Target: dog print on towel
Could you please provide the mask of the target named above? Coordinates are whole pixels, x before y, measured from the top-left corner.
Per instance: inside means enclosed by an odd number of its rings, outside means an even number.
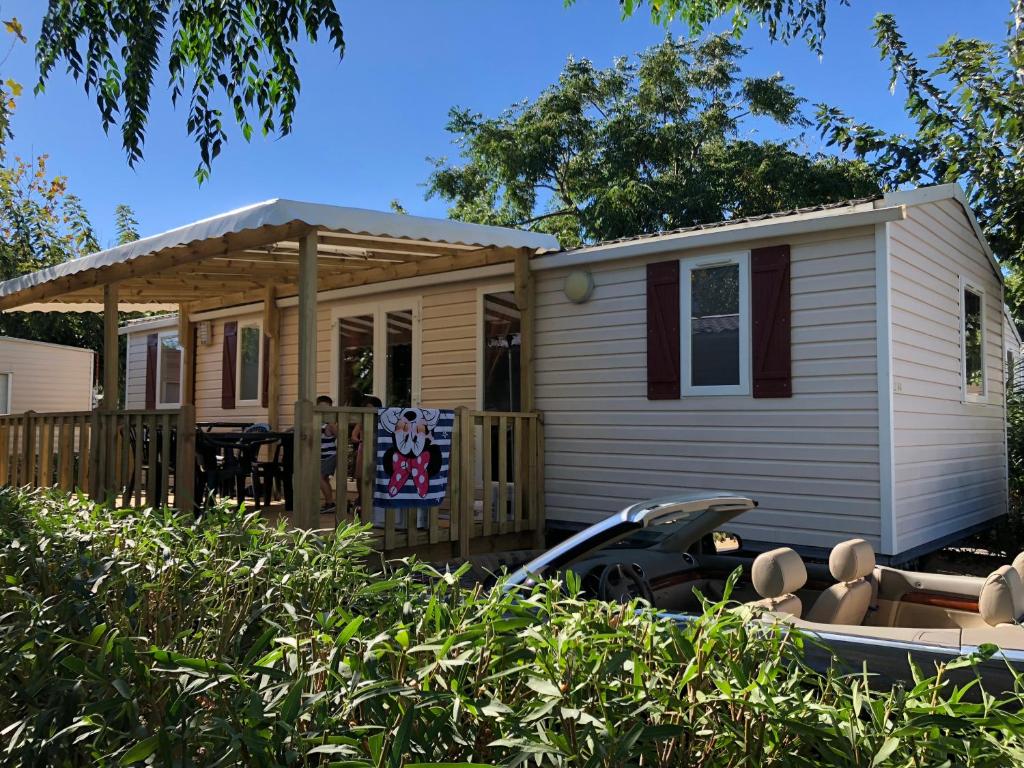
[[[454,419],[451,411],[409,407],[396,407],[380,409],[378,419],[378,470],[375,496],[387,506],[419,506],[440,504],[446,491],[451,432]]]

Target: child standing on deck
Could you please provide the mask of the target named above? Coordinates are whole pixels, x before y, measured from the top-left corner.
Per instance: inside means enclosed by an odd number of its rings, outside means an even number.
[[[331,477],[335,474],[337,465],[337,443],[338,427],[336,422],[325,421],[321,428],[321,457],[320,480],[321,491],[324,498],[324,504],[321,510],[321,514],[330,514],[335,512],[334,490],[331,484]],[[326,395],[322,395],[317,398],[317,405],[332,406],[333,402],[332,398]]]

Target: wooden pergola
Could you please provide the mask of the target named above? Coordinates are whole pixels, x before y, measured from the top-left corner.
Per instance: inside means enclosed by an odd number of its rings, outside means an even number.
[[[318,292],[507,263],[514,264],[515,299],[522,316],[521,379],[522,409],[533,409],[533,282],[529,261],[534,254],[559,248],[552,236],[504,228],[276,199],[244,208],[17,278],[0,284],[0,311],[102,311],[104,318],[104,393],[118,392],[118,312],[175,307],[179,310],[179,339],[183,346],[183,413],[194,406],[190,316],[201,311],[263,302],[265,332],[269,338],[269,419],[274,425],[278,417],[280,325],[278,303],[281,298],[298,297],[298,398],[296,402],[295,523],[314,528],[318,519],[319,435],[315,421]],[[117,397],[104,397],[102,409],[116,409]]]

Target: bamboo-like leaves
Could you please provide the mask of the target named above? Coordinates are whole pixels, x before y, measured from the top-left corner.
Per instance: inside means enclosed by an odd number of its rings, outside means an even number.
[[[0,766],[94,764],[415,767],[470,766],[898,766],[950,764],[971,767],[1018,764],[1024,755],[1022,689],[996,699],[973,683],[950,682],[989,657],[990,649],[937,669],[918,669],[912,688],[876,689],[868,670],[815,672],[804,654],[820,648],[788,627],[756,623],[728,601],[735,573],[720,602],[705,601],[703,614],[681,624],[639,603],[610,605],[585,598],[577,581],[542,583],[526,594],[461,587],[462,569],[451,574],[413,560],[375,566],[364,529],[350,526],[327,538],[268,525],[257,515],[215,509],[200,521],[163,510],[111,512],[78,498],[3,490],[0,500]]]

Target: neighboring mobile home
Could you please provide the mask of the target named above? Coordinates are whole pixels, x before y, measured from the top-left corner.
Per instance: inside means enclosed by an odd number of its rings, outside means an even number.
[[[375,394],[387,403],[484,409],[471,417],[484,457],[469,458],[462,487],[474,489],[478,506],[500,444],[478,438],[511,411],[538,411],[544,420],[543,464],[528,488],[525,469],[517,477],[551,527],[577,528],[631,502],[681,490],[728,490],[752,495],[761,505],[736,528],[751,549],[786,543],[814,555],[853,535],[868,539],[884,559],[902,560],[969,532],[1006,511],[1005,382],[1007,339],[1000,271],[958,186],[943,186],[564,250],[545,235],[287,201],[270,201],[88,257],[58,274],[41,274],[0,285],[0,307],[90,304],[104,297],[109,308],[183,302],[185,317],[151,318],[121,328],[128,337],[128,407],[175,408],[175,397],[194,404],[197,421],[268,422],[278,428],[316,429],[312,410],[296,424],[301,404],[324,392],[343,402],[353,390]]]
[[[0,337],[0,415],[23,413],[29,411],[42,412],[65,411],[87,411],[93,408],[94,352],[86,349],[9,337]]]

